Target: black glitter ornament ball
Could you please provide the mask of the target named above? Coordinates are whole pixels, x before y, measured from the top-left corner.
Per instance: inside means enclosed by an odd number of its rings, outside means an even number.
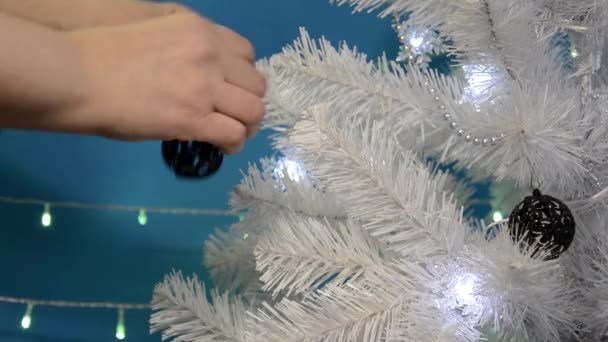
[[[509,218],[509,226],[511,238],[515,241],[523,240],[530,246],[537,242],[537,249],[543,249],[549,253],[545,260],[556,259],[562,253],[568,249],[574,239],[575,231],[575,222],[572,214],[569,208],[560,200],[550,196],[541,194],[539,190],[535,189],[532,196],[527,197],[515,207]]]
[[[170,140],[172,141],[162,141],[162,152],[163,158],[166,163],[174,172],[177,177],[184,178],[206,178],[216,173],[219,169],[223,161],[223,153],[216,147],[208,143],[203,142]]]

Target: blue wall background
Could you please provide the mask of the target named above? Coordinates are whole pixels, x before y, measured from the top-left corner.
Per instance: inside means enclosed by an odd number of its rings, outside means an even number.
[[[203,242],[215,227],[227,227],[232,219],[213,217],[163,216],[149,215],[149,224],[143,227],[138,225],[136,215],[127,213],[61,209],[53,209],[53,229],[45,230],[40,227],[40,216],[43,208],[1,204],[0,212],[0,295],[45,299],[58,299],[82,301],[149,302],[154,284],[174,268],[189,274],[196,272],[205,280],[207,275],[201,265]],[[240,155],[228,158],[219,174],[207,182],[185,182],[176,180],[165,168],[160,158],[158,143],[123,143],[89,137],[14,131],[2,131],[0,135],[0,195],[30,197],[56,201],[71,201],[149,206],[227,208],[228,193],[240,179],[240,170],[261,157],[271,153],[267,138],[263,133],[250,143]],[[251,40],[256,47],[259,57],[269,57],[297,37],[299,27],[305,26],[313,37],[325,36],[335,44],[344,39],[373,58],[385,51],[394,57],[398,43],[390,26],[390,20],[379,20],[372,14],[351,14],[350,8],[330,6],[327,0],[201,0],[183,2],[212,19],[232,28]],[[43,308],[35,308],[31,330],[22,331],[19,325],[25,306],[0,304],[0,342],[113,341],[117,312]],[[160,335],[150,336],[148,332],[148,313],[127,312],[127,341],[160,341]]]

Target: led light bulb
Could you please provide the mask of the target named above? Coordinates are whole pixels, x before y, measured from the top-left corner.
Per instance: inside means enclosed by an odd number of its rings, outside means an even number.
[[[141,226],[146,225],[148,221],[148,216],[147,218],[146,212],[144,209],[140,209],[138,217],[138,221]]]
[[[32,316],[33,306],[32,304],[28,304],[26,310],[26,311],[21,321],[21,325],[23,329],[27,329],[26,330],[30,328],[32,321]]]
[[[116,333],[115,335],[118,340],[124,340],[126,337],[126,331],[124,321],[124,309],[120,308],[118,311],[118,320],[116,328]]]
[[[52,217],[50,211],[50,204],[46,203],[44,207],[44,211],[41,218],[41,223],[43,226],[44,227],[50,227],[52,223]]]
[[[499,211],[495,211],[493,214],[493,218],[494,222],[498,222],[503,220],[504,219],[502,213]]]

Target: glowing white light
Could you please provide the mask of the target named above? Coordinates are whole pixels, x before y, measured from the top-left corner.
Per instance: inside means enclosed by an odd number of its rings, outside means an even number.
[[[411,51],[416,54],[424,54],[430,51],[433,46],[433,42],[436,37],[435,31],[428,29],[415,27],[411,26],[407,32],[407,36]]]
[[[487,100],[492,96],[491,91],[493,87],[501,78],[497,68],[492,65],[473,64],[471,65],[464,65],[463,68],[467,85],[464,91],[463,100],[475,104],[479,104]]]
[[[299,163],[297,162],[286,159],[283,159],[278,162],[276,167],[273,173],[276,177],[282,178],[287,175],[290,179],[294,181],[298,181],[303,178],[305,175]]]
[[[452,310],[456,310],[463,317],[469,317],[473,319],[481,312],[482,305],[481,304],[481,299],[475,292],[479,279],[474,274],[468,273],[463,273],[459,274],[456,274],[450,290],[449,300],[448,305]]]
[[[475,302],[474,290],[476,279],[477,278],[470,274],[462,277],[457,281],[455,285],[454,290],[459,302],[466,304]]]
[[[25,313],[21,321],[21,325],[23,329],[29,329],[31,326],[32,321],[32,317],[33,305],[31,304],[27,304],[26,312]]]
[[[22,318],[21,325],[23,329],[29,329],[31,325],[31,317],[29,316],[25,316]]]
[[[52,217],[50,211],[50,204],[46,203],[44,207],[44,211],[41,218],[41,222],[43,226],[43,227],[47,228],[51,226],[52,222]]]
[[[502,221],[504,218],[501,212],[499,211],[495,211],[493,214],[493,221],[496,222]]]
[[[424,41],[425,40],[421,37],[413,37],[411,38],[410,39],[410,44],[415,48],[419,48],[422,44]]]

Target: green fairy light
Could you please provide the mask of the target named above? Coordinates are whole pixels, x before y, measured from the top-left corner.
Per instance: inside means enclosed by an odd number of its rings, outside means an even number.
[[[142,226],[147,224],[148,220],[146,213],[147,212],[143,209],[140,209],[138,217],[138,221],[141,226],[142,224]]]
[[[32,319],[33,304],[28,304],[26,310],[26,311],[21,321],[21,324],[22,328],[26,330],[30,328],[31,327]]]
[[[124,308],[123,310],[122,308],[118,310],[118,320],[116,330],[116,335],[115,335],[118,340],[124,340],[126,337],[126,332],[124,320]]]
[[[51,226],[52,222],[52,217],[50,211],[50,203],[49,205],[48,203],[44,205],[44,211],[41,218],[41,223],[43,227],[47,228]]]

